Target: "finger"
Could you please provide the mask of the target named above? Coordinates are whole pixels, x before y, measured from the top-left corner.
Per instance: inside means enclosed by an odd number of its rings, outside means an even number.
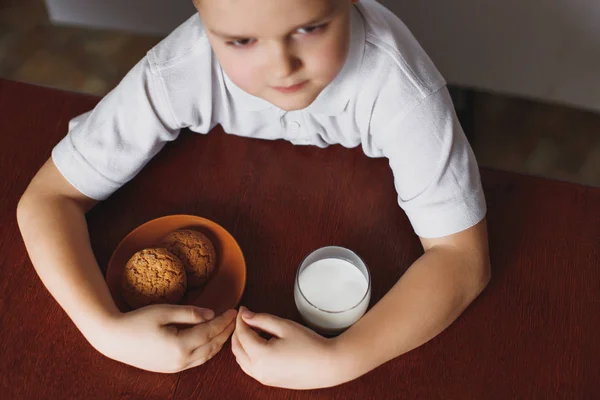
[[[161,304],[153,306],[155,310],[158,310],[160,314],[160,322],[162,325],[177,324],[197,324],[209,321],[214,318],[214,312],[208,309],[192,306],[186,306]]]
[[[235,327],[235,323],[232,320],[225,330],[216,336],[208,343],[195,349],[190,356],[190,362],[184,369],[192,368],[203,364],[214,357],[222,348],[224,344],[231,335]]]
[[[191,352],[209,342],[227,329],[231,323],[233,325],[237,312],[234,310],[228,310],[228,311],[212,320],[187,329],[179,330],[178,335],[185,349]]]
[[[252,327],[268,333],[279,338],[284,337],[287,325],[287,321],[283,319],[270,314],[256,314],[251,312],[246,307],[241,307],[240,312],[242,320]]]
[[[249,367],[251,363],[250,359],[239,340],[236,332],[234,332],[232,336],[231,345],[232,351],[236,358],[237,363],[241,366],[247,366]]]
[[[240,344],[249,358],[250,359],[255,359],[266,345],[268,341],[261,337],[245,322],[241,315],[243,308],[241,308],[241,312],[238,315],[236,322],[236,329],[235,333]]]

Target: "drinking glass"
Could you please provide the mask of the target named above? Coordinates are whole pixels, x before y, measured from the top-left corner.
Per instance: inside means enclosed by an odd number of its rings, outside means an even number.
[[[339,334],[359,320],[366,311],[370,302],[371,292],[371,280],[370,273],[366,265],[360,257],[352,251],[346,248],[335,246],[329,246],[315,250],[304,259],[297,270],[294,288],[294,296],[296,305],[302,318],[309,327],[322,334],[329,336]]]

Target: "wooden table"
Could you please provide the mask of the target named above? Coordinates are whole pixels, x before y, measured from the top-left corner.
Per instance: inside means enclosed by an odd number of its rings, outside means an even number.
[[[600,385],[600,189],[508,173],[485,170],[481,171],[489,208],[489,223],[493,277],[486,290],[449,329],[422,347],[392,361],[357,380],[335,388],[300,392],[264,387],[244,374],[237,366],[228,343],[216,357],[203,366],[179,374],[163,375],[142,371],[111,360],[94,351],[41,284],[27,256],[15,219],[16,204],[31,178],[48,157],[53,146],[66,132],[68,119],[93,107],[99,98],[0,80],[0,397],[7,399],[340,399],[431,399],[597,398]],[[382,297],[422,251],[405,215],[397,205],[391,172],[385,159],[368,159],[360,149],[301,147],[282,141],[259,141],[227,135],[218,128],[208,136],[186,133],[165,148],[135,179],[87,215],[93,247],[101,267],[105,267],[114,247],[128,232],[147,220],[168,214],[185,213],[203,216],[222,224],[238,241],[247,259],[248,283],[242,303],[257,311],[299,320],[293,299],[293,276],[304,255],[323,245],[341,245],[355,250],[370,265],[373,282],[373,303]]]

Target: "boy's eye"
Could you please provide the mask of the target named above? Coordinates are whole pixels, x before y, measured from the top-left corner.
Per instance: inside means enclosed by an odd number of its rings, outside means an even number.
[[[320,24],[322,25],[318,25],[300,28],[297,31],[298,33],[303,34],[310,34],[315,32],[324,28],[327,24]]]
[[[251,45],[256,42],[256,39],[246,38],[240,39],[232,40],[225,43],[228,45],[234,47],[247,47]],[[325,28],[327,23],[318,25],[310,26],[297,29],[297,33],[304,35],[315,33]]]
[[[248,46],[253,43],[254,43],[255,40],[253,39],[237,39],[226,43],[228,44],[235,47],[244,47]]]

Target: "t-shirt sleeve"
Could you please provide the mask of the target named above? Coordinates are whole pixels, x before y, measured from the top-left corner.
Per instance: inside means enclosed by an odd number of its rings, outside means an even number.
[[[161,81],[153,72],[146,57],[138,63],[112,91],[103,98],[93,110],[70,120],[68,133],[53,149],[52,158],[59,171],[73,186],[88,197],[98,200],[104,200],[136,175],[151,158],[158,153],[167,142],[176,139],[179,133],[179,128],[174,121],[170,106],[165,100]]]
[[[440,237],[459,232],[474,225],[483,219],[486,213],[486,205],[476,159],[459,123],[447,87],[443,86],[420,101],[407,113],[393,118],[382,132],[374,133],[373,142],[389,160],[393,173],[399,204],[406,213],[417,235],[424,238]]]

